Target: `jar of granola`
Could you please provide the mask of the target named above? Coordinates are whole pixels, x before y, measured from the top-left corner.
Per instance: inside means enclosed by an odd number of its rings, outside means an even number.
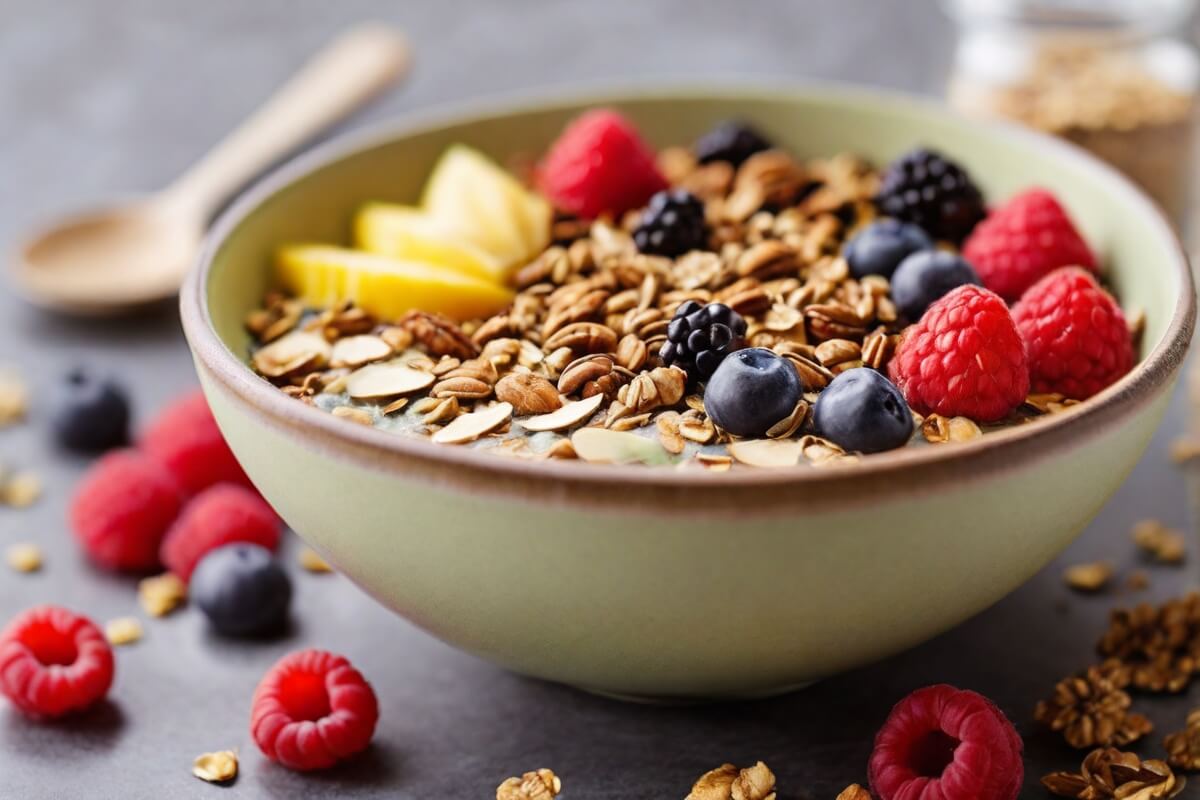
[[[950,104],[967,114],[1010,119],[1062,137],[1085,148],[1117,167],[1145,189],[1182,228],[1188,212],[1196,124],[1197,92],[1200,87],[1200,56],[1182,34],[1195,9],[1196,0],[943,0],[961,30],[948,90]]]

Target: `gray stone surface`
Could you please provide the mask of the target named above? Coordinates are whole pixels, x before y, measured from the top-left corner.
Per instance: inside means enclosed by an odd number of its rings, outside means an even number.
[[[1184,481],[1165,459],[1166,443],[1184,424],[1179,401],[1148,455],[1094,524],[1064,557],[995,608],[919,649],[788,697],[756,703],[667,708],[625,705],[513,676],[449,649],[383,610],[340,577],[297,572],[295,627],[285,639],[235,644],[209,635],[194,611],[148,622],[146,640],[118,653],[118,679],[109,704],[72,722],[38,726],[0,707],[0,799],[267,797],[489,798],[502,777],[546,765],[563,775],[569,799],[682,797],[697,774],[724,761],[767,760],[780,777],[781,799],[830,800],[848,783],[863,780],[872,736],[893,702],[915,687],[944,680],[989,694],[1016,720],[1028,746],[1026,796],[1042,796],[1036,776],[1077,762],[1077,756],[1031,724],[1032,705],[1062,674],[1086,664],[1112,598],[1070,597],[1057,576],[1066,563],[1105,556],[1132,566],[1126,531],[1140,517],[1157,515],[1176,525],[1188,525]],[[199,3],[121,0],[34,3],[0,0],[0,248],[9,249],[25,226],[54,212],[116,194],[151,190],[169,180],[250,110],[336,29],[354,20],[379,17],[406,27],[419,51],[411,81],[359,119],[382,118],[456,99],[511,90],[600,80],[741,75],[838,78],[931,93],[939,91],[953,33],[928,2],[777,0],[773,2],[486,2],[215,0]],[[99,573],[83,562],[65,526],[65,503],[86,462],[48,447],[46,419],[36,398],[71,364],[83,362],[113,370],[130,384],[142,419],[194,380],[174,309],[168,305],[132,320],[86,325],[26,308],[7,287],[0,294],[0,363],[18,366],[37,387],[30,424],[0,432],[0,459],[37,470],[48,482],[45,500],[28,512],[0,509],[0,544],[30,538],[45,547],[49,563],[40,575],[18,576],[0,569],[0,620],[34,603],[59,602],[103,619],[136,611],[133,581]],[[249,694],[274,658],[299,646],[320,646],[348,654],[375,683],[383,716],[372,750],[353,763],[323,775],[299,776],[263,761],[247,734]],[[189,776],[190,760],[203,750],[240,747],[243,773],[231,790],[205,786]],[[1195,568],[1153,570],[1150,597],[1167,595],[1195,582]],[[1190,703],[1179,699],[1142,701],[1163,732],[1180,723]]]

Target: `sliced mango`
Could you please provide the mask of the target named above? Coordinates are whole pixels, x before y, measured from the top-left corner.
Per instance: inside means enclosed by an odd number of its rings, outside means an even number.
[[[422,206],[432,215],[509,265],[528,260],[545,248],[549,241],[552,212],[548,202],[526,189],[510,174],[479,152],[464,145],[454,145],[447,149],[436,164],[423,192]]]
[[[493,282],[423,261],[398,259],[373,253],[322,244],[293,244],[278,249],[276,261],[276,277],[285,288],[313,307],[326,308],[348,298],[370,313],[384,320],[393,320],[413,309],[440,313],[459,321],[492,315],[506,307],[514,296],[512,291]]]
[[[386,203],[368,203],[359,210],[354,221],[355,246],[366,251],[403,260],[423,261],[447,267],[465,274],[499,283],[506,282],[508,269],[499,260],[461,235],[455,234],[452,228],[418,208]]]

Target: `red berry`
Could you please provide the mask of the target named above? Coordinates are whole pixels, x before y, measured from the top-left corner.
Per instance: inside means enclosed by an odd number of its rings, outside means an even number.
[[[947,417],[964,416],[982,423],[1003,418],[1025,400],[1029,389],[1029,376],[1023,342],[1003,300],[988,290],[972,285],[964,285],[950,292],[928,308],[918,322],[905,330],[889,367],[890,377],[903,393],[910,406],[920,414],[937,413]]]
[[[645,204],[653,193],[667,188],[667,183],[657,169],[653,150],[643,141],[630,121],[611,109],[595,109],[581,115],[569,124],[547,153],[538,169],[539,188],[559,209],[590,219],[607,213],[616,216]]]
[[[195,494],[212,485],[222,482],[238,483],[248,487],[252,485],[226,443],[201,392],[195,391],[179,399],[166,408],[141,436],[140,447],[166,467],[189,494]]]
[[[344,657],[320,650],[305,650],[286,655],[271,668],[257,687],[252,705],[251,732],[262,752],[269,758],[297,771],[327,768],[365,749],[373,734],[378,718],[378,704],[373,690],[360,673]]]
[[[868,769],[872,791],[879,800],[1016,800],[1023,780],[1022,742],[1013,725],[997,707],[982,695],[942,684],[915,691],[895,706],[876,738]]]
[[[160,549],[160,556],[163,564],[185,582],[189,580],[193,569],[206,554],[217,547],[236,542],[254,543],[272,551],[278,546],[280,535],[280,521],[272,508],[255,492],[234,484],[219,484],[204,491],[191,500],[166,534]]]
[[[133,450],[119,450],[104,456],[85,475],[76,490],[70,509],[70,519],[75,536],[91,558],[100,565],[115,570],[144,571],[159,567],[159,547],[168,528],[178,514],[184,499],[176,482],[160,464]]]
[[[1053,272],[1030,288],[1012,310],[1013,318],[1026,344],[1032,386],[1035,392],[1056,392],[1078,400],[1086,399],[1116,381],[1131,369],[1134,361],[1133,347],[1125,317],[1113,297],[1100,287],[1090,273],[1078,268],[1063,268]]]
[[[89,620],[57,606],[45,605],[26,610],[13,619],[0,635],[0,691],[21,711],[30,717],[48,719],[89,708],[107,694],[114,676],[114,662],[111,647],[100,630]]]
[[[1034,188],[1017,195],[995,210],[977,226],[963,246],[963,255],[975,268],[985,286],[1009,301],[1015,301],[1026,289],[1055,268],[1066,266],[1080,266],[1095,271],[1098,265],[1095,257],[1063,208],[1049,191]]]

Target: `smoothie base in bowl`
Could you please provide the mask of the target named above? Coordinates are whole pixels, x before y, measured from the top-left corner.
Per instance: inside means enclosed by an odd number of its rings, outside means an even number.
[[[213,411],[249,475],[292,527],[374,597],[445,641],[523,673],[617,695],[686,698],[759,695],[808,682],[897,652],[943,631],[994,602],[1038,571],[1084,527],[1132,467],[1162,415],[1188,339],[1194,313],[1189,274],[1173,235],[1152,206],[1115,173],[1070,148],[1024,132],[966,122],[919,101],[857,91],[759,89],[617,93],[449,115],[332,143],[290,165],[249,193],[223,217],[182,297],[185,325]],[[598,105],[619,109],[658,148],[693,140],[722,118],[749,119],[780,147],[807,161],[849,151],[882,166],[918,142],[966,165],[988,197],[1005,198],[1035,183],[1060,197],[1103,262],[1104,280],[1125,307],[1146,312],[1140,353],[1132,371],[1090,399],[1049,418],[1007,427],[959,444],[916,446],[867,455],[845,467],[711,470],[513,458],[357,425],[288,396],[248,368],[252,337],[243,324],[272,286],[271,265],[280,244],[292,241],[344,241],[358,207],[367,200],[412,204],[438,156],[451,145],[466,144],[497,160],[545,149],[572,117]]]

